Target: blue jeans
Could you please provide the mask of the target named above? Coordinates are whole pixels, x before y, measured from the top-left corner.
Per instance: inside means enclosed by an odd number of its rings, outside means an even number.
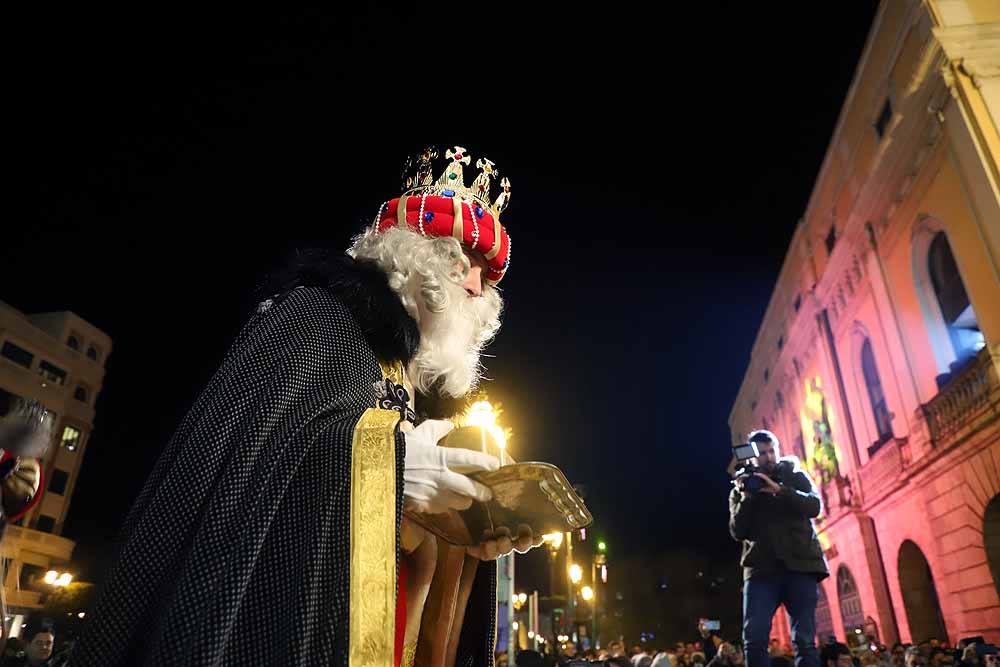
[[[770,667],[768,645],[772,619],[780,604],[784,604],[790,618],[791,634],[795,649],[795,667],[820,667],[815,640],[815,611],[818,599],[818,583],[815,575],[795,572],[785,572],[780,574],[769,575],[763,574],[752,577],[744,583],[743,616],[743,639],[747,667]]]

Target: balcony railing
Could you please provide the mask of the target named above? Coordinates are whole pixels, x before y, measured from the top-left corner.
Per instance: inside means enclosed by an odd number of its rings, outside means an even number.
[[[892,438],[883,443],[860,469],[859,474],[864,497],[868,500],[877,495],[880,490],[890,485],[898,479],[903,469],[903,459],[899,440]]]
[[[6,604],[12,607],[33,608],[37,609],[41,607],[41,593],[39,592],[16,589],[5,589]]]
[[[4,531],[2,549],[5,553],[18,549],[30,551],[46,555],[59,560],[69,561],[76,543],[71,540],[60,536],[15,525],[8,525]]]
[[[988,348],[984,348],[977,356],[932,399],[922,407],[934,447],[943,447],[977,431],[993,421],[1000,415],[1000,382]]]

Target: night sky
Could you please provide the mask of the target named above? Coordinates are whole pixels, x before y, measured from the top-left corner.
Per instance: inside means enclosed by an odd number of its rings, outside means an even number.
[[[846,2],[817,16],[811,3],[679,3],[661,16],[622,3],[517,11],[497,3],[480,17],[437,4],[419,16],[358,7],[347,17],[317,11],[261,15],[244,2],[233,12],[102,13],[96,6],[31,23],[32,46],[22,54],[15,134],[24,147],[14,190],[27,206],[4,222],[0,254],[0,299],[23,311],[73,310],[115,339],[93,433],[64,533],[78,542],[78,564],[87,578],[100,577],[100,560],[168,437],[211,375],[252,306],[252,292],[263,271],[288,248],[315,243],[343,249],[384,200],[397,195],[402,159],[425,144],[459,145],[493,160],[512,183],[512,204],[503,217],[514,243],[511,268],[502,284],[507,306],[503,327],[487,358],[490,397],[503,403],[516,458],[551,461],[584,487],[597,526],[616,554],[653,554],[681,547],[736,557],[738,547],[726,533],[729,445],[727,418],[794,226],[803,213],[875,11],[875,2]]]

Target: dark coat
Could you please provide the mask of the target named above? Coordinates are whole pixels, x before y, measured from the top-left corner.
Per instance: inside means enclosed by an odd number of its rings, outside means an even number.
[[[419,332],[381,273],[373,267],[343,258],[312,272],[299,271],[252,314],[217,371],[164,450],[125,523],[120,554],[107,577],[71,659],[73,667],[160,665],[347,665],[349,640],[349,519],[351,448],[353,429],[366,409],[376,405],[374,384],[382,378],[378,359],[409,361],[419,341]],[[402,496],[405,441],[397,430],[397,542]],[[463,633],[461,646],[474,647],[475,666],[484,663],[489,637],[474,641]],[[495,614],[469,620],[465,627],[488,632]],[[482,567],[482,572],[495,584],[495,568]]]
[[[744,499],[741,491],[734,487],[730,495],[730,533],[734,539],[743,541],[742,564],[746,580],[755,573],[779,571],[783,568],[793,572],[814,573],[819,580],[829,575],[828,566],[811,520],[819,515],[821,508],[820,497],[807,474],[796,467],[792,461],[781,460],[773,477],[782,487],[781,492],[775,495],[759,492]]]

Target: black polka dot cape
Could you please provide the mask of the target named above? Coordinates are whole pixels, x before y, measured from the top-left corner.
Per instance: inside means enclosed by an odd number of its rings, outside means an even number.
[[[240,332],[220,367],[169,442],[125,521],[118,558],[109,571],[69,663],[75,667],[133,665],[348,665],[349,545],[351,438],[360,416],[376,403],[375,384],[382,378],[377,359],[409,361],[420,342],[417,328],[376,267],[345,258],[303,253],[273,280],[269,294]],[[458,665],[492,665],[492,640],[495,624],[495,567],[482,567],[461,633]],[[397,531],[402,501],[404,440],[396,433]]]
[[[347,665],[350,443],[355,423],[375,399],[373,385],[381,376],[377,360],[347,308],[324,288],[303,288],[267,302],[245,325],[219,369],[168,444],[125,522],[122,550],[88,618],[88,628],[74,652],[71,665]],[[403,446],[398,445],[398,483],[401,488]]]
[[[349,604],[349,492],[352,431],[364,411],[375,404],[375,383],[382,379],[377,358],[409,360],[420,338],[416,328],[378,270],[346,259],[316,261],[308,256],[283,277],[282,290],[261,305],[242,329],[215,375],[170,440],[125,521],[119,553],[104,581],[69,663],[74,667],[209,665],[347,665]],[[462,634],[459,664],[492,664],[489,627],[495,622],[495,611],[479,608]],[[397,432],[397,535],[402,498],[404,441]],[[478,585],[488,592],[496,587],[494,579]]]

